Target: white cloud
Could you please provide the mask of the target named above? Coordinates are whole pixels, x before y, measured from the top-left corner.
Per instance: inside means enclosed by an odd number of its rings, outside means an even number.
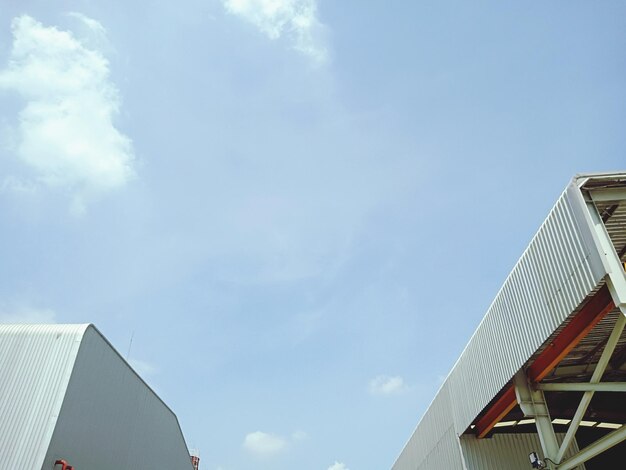
[[[5,306],[0,309],[0,323],[26,323],[30,324],[45,323],[56,323],[56,315],[54,311],[50,309],[39,309],[27,306],[7,307]]]
[[[392,376],[380,375],[370,381],[369,386],[370,393],[377,395],[388,395],[400,393],[406,391],[407,387],[402,377],[398,376]]]
[[[75,206],[83,206],[85,198],[121,187],[133,176],[133,152],[131,140],[115,128],[112,121],[119,111],[121,101],[117,89],[110,79],[108,60],[97,50],[88,48],[70,32],[44,26],[30,16],[22,15],[12,21],[13,43],[7,67],[0,72],[0,89],[18,92],[27,101],[19,116],[19,129],[17,133],[15,150],[19,158],[35,172],[38,182],[48,187],[69,189],[75,196]],[[103,34],[102,24],[81,15],[83,21],[90,21],[88,25]]]
[[[34,182],[26,180],[21,179],[11,175],[9,175],[3,179],[0,183],[0,191],[21,194],[31,194],[37,192],[38,186]]]
[[[257,431],[246,435],[243,446],[248,451],[258,456],[271,456],[279,453],[285,450],[287,446],[287,441],[282,437],[266,433],[259,431]]]
[[[347,466],[343,463],[335,461],[335,463],[329,467],[328,466],[328,470],[349,470]]]
[[[94,19],[90,18],[83,14],[79,12],[69,12],[67,15],[78,20],[84,24],[95,34],[99,36],[106,36],[106,30],[102,24],[98,21]]]
[[[227,11],[243,18],[254,25],[271,39],[276,39],[286,35],[293,43],[294,49],[309,56],[317,62],[323,62],[327,59],[328,53],[323,41],[324,27],[317,17],[317,5],[315,0],[222,0]]]

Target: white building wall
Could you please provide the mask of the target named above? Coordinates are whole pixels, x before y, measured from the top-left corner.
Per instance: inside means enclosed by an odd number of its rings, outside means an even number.
[[[462,435],[481,411],[558,327],[602,281],[607,272],[592,236],[593,230],[589,225],[587,208],[579,186],[586,178],[575,178],[562,194],[512,270],[429,408],[393,466],[393,470],[412,470],[424,468],[420,462],[440,447],[440,441],[448,432],[449,427],[453,425],[455,437]],[[457,450],[450,446],[451,458],[456,459]],[[443,402],[448,403],[444,408],[437,405]]]
[[[517,434],[496,434],[492,437],[487,439],[478,439],[473,436],[462,436],[460,442],[467,470],[530,470],[529,456],[530,452],[537,452],[540,457],[542,454],[540,442],[537,433],[519,433]],[[579,449],[575,440],[565,457],[573,456]],[[557,434],[557,441],[561,442],[565,434]],[[585,470],[585,465],[580,465],[575,470]]]
[[[0,324],[0,458],[3,468],[14,470],[31,470],[41,468],[61,407],[66,387],[69,382],[75,360],[86,325],[14,325]]]
[[[395,464],[392,470],[422,470],[433,469],[464,470],[457,434],[455,432],[451,404],[447,384],[444,384],[415,430]]]
[[[42,469],[49,470],[56,459],[62,458],[78,469],[101,470],[155,470],[159,469],[176,470],[191,470],[190,457],[176,416],[128,365],[95,328],[89,327],[85,332],[45,460]]]
[[[590,230],[579,210],[586,210],[580,189],[563,193],[507,278],[450,374],[448,378],[456,432],[462,435],[479,413],[558,327],[598,285],[606,273],[595,245],[588,237]]]

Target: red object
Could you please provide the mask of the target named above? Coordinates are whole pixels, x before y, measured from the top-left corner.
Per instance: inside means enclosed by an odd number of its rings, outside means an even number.
[[[531,382],[539,382],[585,337],[602,318],[615,307],[607,286],[605,285],[582,307],[579,312],[561,332],[535,360],[527,370],[527,376]],[[503,394],[485,413],[478,421],[475,427],[478,438],[482,438],[517,404],[514,387],[510,385]]]
[[[514,385],[510,385],[502,395],[486,412],[477,423],[475,428],[477,433],[477,438],[482,438],[505,416],[517,405]]]
[[[74,470],[74,468],[68,464],[65,460],[57,460],[54,465],[55,469],[57,465],[61,465],[61,470]]]
[[[607,286],[605,284],[589,301],[555,339],[548,346],[527,370],[527,375],[530,381],[534,382],[538,382],[544,378],[593,328],[605,315],[615,308],[615,306]]]

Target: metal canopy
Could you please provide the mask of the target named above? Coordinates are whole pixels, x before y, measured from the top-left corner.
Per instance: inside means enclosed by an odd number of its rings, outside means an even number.
[[[602,282],[588,296],[585,302],[567,318],[532,356],[526,364],[481,413],[470,429],[482,438],[496,427],[498,432],[509,432],[517,423],[532,420],[537,429],[547,468],[563,470],[573,469],[626,439],[626,412],[622,393],[626,392],[626,330],[626,275],[624,270],[626,253],[626,183],[623,178],[606,178],[587,180],[581,187],[587,212],[583,214],[590,229],[591,238],[598,249],[606,274]],[[581,424],[597,426],[613,430],[570,457],[565,459]],[[595,407],[590,411],[590,404],[596,392],[612,392],[615,396],[601,400],[600,411]],[[561,442],[557,443],[554,423],[567,425],[567,431]],[[556,405],[550,406],[548,396],[553,392],[560,397],[552,400]],[[594,421],[600,414],[606,422]],[[520,413],[527,419],[520,419]],[[563,399],[563,394],[571,397]]]
[[[537,434],[542,445],[535,449],[549,459],[548,464],[561,470],[584,467],[584,462],[625,438],[626,411],[621,390],[626,387],[626,334],[620,327],[626,307],[626,277],[623,264],[626,260],[626,173],[577,175],[556,204],[505,281],[482,321],[394,465],[394,470],[425,469],[434,462],[447,461],[447,469],[499,468],[488,454],[495,446],[475,437]],[[574,438],[579,425],[606,434],[580,451]],[[524,379],[513,379],[520,370]],[[529,439],[521,438],[519,442],[528,445]],[[509,450],[500,449],[500,458]],[[474,457],[467,461],[468,451]]]

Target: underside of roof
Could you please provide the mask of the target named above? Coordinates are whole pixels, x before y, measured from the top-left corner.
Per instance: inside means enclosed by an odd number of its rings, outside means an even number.
[[[618,317],[622,314],[619,308],[614,306],[549,372],[541,381],[545,383],[582,383],[589,382]],[[603,199],[594,203],[619,258],[622,263],[626,262],[626,199]],[[585,413],[586,426],[600,426],[602,430],[626,423],[626,409],[623,405],[623,396],[617,393],[601,392],[595,394],[593,403]],[[599,295],[600,290],[607,288],[603,279],[586,297],[579,307],[570,314],[526,362],[523,368],[527,369],[553,345],[555,341],[579,314],[582,308]],[[572,417],[582,393],[551,392],[547,398],[554,404],[550,407],[552,416],[564,425]],[[626,329],[620,336],[608,367],[602,378],[602,382],[626,382]],[[580,187],[584,192],[591,190],[599,191],[613,189],[626,189],[626,181],[623,175],[602,175],[599,179],[590,178]],[[517,405],[511,412],[502,417],[492,432],[517,432],[513,428],[520,420],[524,421],[521,409]],[[509,381],[476,418],[473,424],[476,425],[491,405],[497,401],[513,382]],[[616,191],[616,197],[625,196],[620,191]],[[466,432],[473,432],[473,427]]]

